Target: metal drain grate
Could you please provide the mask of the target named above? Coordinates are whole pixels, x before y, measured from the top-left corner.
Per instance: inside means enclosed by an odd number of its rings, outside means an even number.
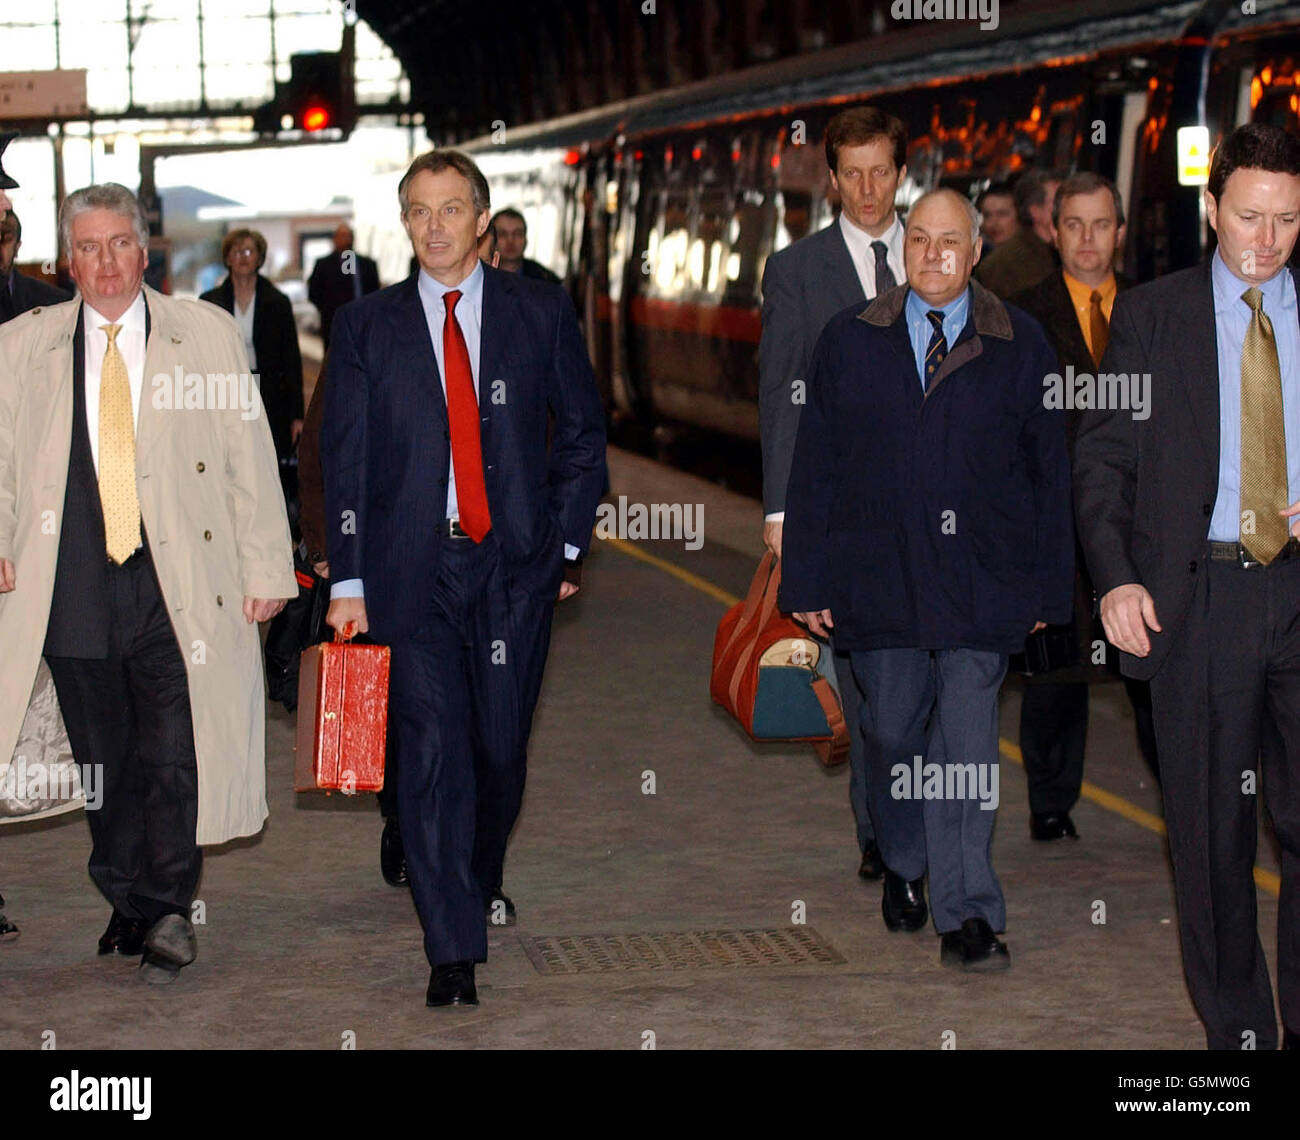
[[[846,960],[811,927],[764,929],[533,937],[520,939],[537,972],[548,975],[649,970],[682,970],[843,964]]]

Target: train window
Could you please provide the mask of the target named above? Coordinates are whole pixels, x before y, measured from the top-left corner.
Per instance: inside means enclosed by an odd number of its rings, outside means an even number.
[[[661,296],[668,296],[680,293],[687,287],[690,248],[688,195],[682,187],[659,191],[658,223],[650,231],[647,250],[647,265],[653,292]]]
[[[696,238],[692,244],[691,283],[694,288],[708,294],[716,294],[725,282],[724,268],[728,233],[732,219],[733,203],[730,193],[711,189],[702,194],[699,206]]]
[[[808,234],[811,228],[812,214],[812,194],[806,191],[791,189],[784,189],[776,197],[777,231],[773,252],[777,252]]]
[[[750,190],[737,199],[729,234],[729,252],[726,265],[724,289],[727,304],[752,304],[756,301],[759,265],[763,244],[769,232],[769,217],[774,216],[774,204],[758,191]]]

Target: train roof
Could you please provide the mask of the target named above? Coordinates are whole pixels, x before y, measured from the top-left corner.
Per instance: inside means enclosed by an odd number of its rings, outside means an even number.
[[[865,41],[752,68],[536,124],[511,129],[505,149],[564,148],[599,143],[621,134],[633,138],[687,126],[739,120],[820,104],[845,102],[883,92],[958,82],[967,77],[1085,59],[1126,48],[1169,43],[1181,39],[1208,6],[1199,0],[1152,5],[1125,0],[1094,0],[1088,4],[1089,18],[1080,21],[1077,5],[1057,4],[1012,10],[994,32],[981,30],[977,21],[918,24]],[[1235,3],[1215,31],[1219,34],[1300,22],[1299,0],[1258,0],[1258,14],[1246,16]],[[466,150],[503,149],[488,135],[459,144]]]

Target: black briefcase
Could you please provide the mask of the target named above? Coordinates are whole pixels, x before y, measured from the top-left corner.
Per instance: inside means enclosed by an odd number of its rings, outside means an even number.
[[[1024,650],[1009,657],[1008,671],[1027,676],[1036,676],[1075,666],[1080,661],[1078,637],[1073,624],[1050,625],[1026,638]]]
[[[329,599],[329,581],[315,574],[300,545],[295,552],[295,571],[300,591],[272,621],[269,627],[264,648],[264,655],[268,694],[272,700],[280,701],[290,713],[297,708],[299,664],[303,650],[328,639],[331,633],[325,622]]]

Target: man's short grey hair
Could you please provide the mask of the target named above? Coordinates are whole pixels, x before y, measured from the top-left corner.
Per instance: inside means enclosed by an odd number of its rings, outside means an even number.
[[[114,183],[105,183],[86,187],[75,191],[64,200],[59,212],[59,232],[63,248],[68,254],[72,252],[71,234],[73,221],[80,215],[99,209],[105,209],[131,220],[135,234],[142,249],[147,249],[149,242],[149,228],[147,220],[136,196],[124,186]]]
[[[971,239],[973,245],[979,238],[982,225],[982,217],[978,208],[968,197],[950,188],[938,188],[927,192],[915,201],[909,209],[908,216],[913,217],[918,207],[928,200],[937,197],[945,197],[960,202],[967,212],[971,225]]]

